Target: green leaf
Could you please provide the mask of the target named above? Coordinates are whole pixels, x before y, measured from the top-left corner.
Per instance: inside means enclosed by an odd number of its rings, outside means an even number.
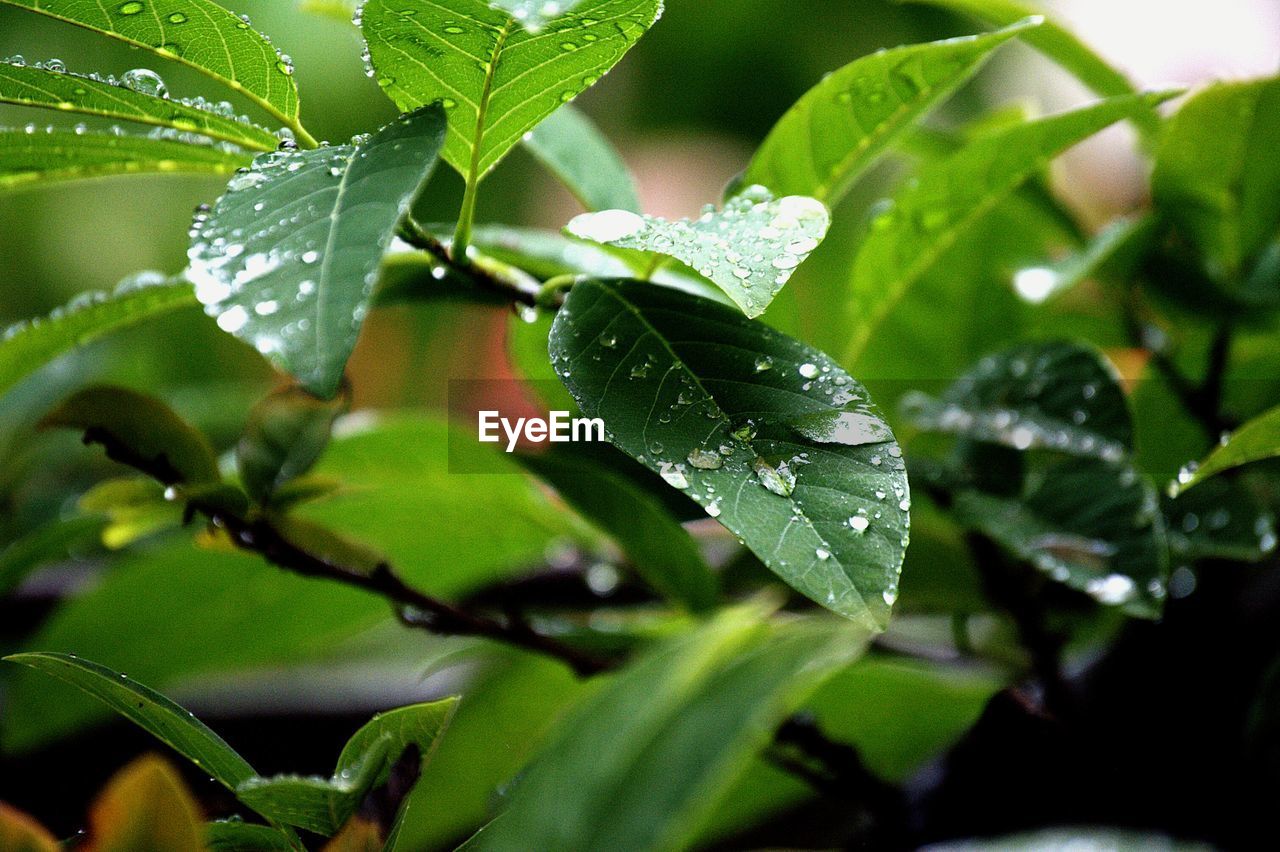
[[[523,27],[508,14],[481,0],[370,0],[363,8],[363,31],[380,85],[403,112],[440,101],[449,112],[449,133],[442,152],[445,160],[465,177],[469,186],[477,184],[531,129],[591,85],[616,64],[661,13],[662,0],[584,0],[537,32]]]
[[[191,287],[184,282],[145,275],[124,282],[113,292],[84,294],[49,316],[16,324],[0,333],[0,395],[36,370],[68,351],[111,331],[171,310],[195,304]]]
[[[524,139],[524,144],[537,159],[560,180],[586,209],[594,211],[616,209],[639,212],[640,204],[633,180],[618,152],[590,119],[571,104],[565,104],[538,124]]]
[[[0,102],[54,109],[148,124],[225,141],[246,148],[270,151],[277,148],[279,141],[268,129],[214,111],[211,105],[202,106],[133,89],[126,83],[66,72],[55,68],[0,62]]]
[[[552,361],[585,415],[604,419],[611,442],[686,493],[738,536],[784,581],[823,606],[872,627],[884,627],[894,600],[909,527],[908,483],[893,435],[861,387],[825,355],[716,303],[644,283],[587,280],[574,285],[550,333]]]
[[[1024,344],[984,358],[978,365],[951,385],[937,400],[914,392],[903,399],[904,415],[918,428],[1004,445],[1019,450],[1046,449],[1113,462],[1123,459],[1133,447],[1133,425],[1116,370],[1099,351],[1083,345],[1067,342]]]
[[[857,657],[869,636],[857,627],[814,618],[783,626],[761,626],[757,615],[738,610],[720,617],[705,627],[664,643],[590,694],[564,717],[538,756],[517,781],[508,806],[473,842],[484,850],[641,850],[686,848],[735,779],[766,744],[774,728],[828,675]]]
[[[743,176],[744,183],[764,185],[777,195],[809,195],[834,207],[863,172],[922,116],[976,72],[995,49],[1008,40],[1037,26],[1038,20],[1023,20],[997,32],[891,49],[861,58],[831,73],[799,99],[771,130]]]
[[[1275,514],[1244,484],[1214,477],[1197,488],[1176,498],[1164,497],[1162,504],[1168,527],[1171,552],[1177,558],[1192,560],[1211,558],[1257,563],[1275,551],[1277,539]]]
[[[393,765],[409,747],[416,747],[425,763],[456,708],[457,699],[449,698],[440,701],[403,707],[380,714],[359,730],[346,745],[331,778],[289,776],[255,777],[244,780],[236,790],[240,800],[268,818],[326,836],[332,836],[346,823],[369,791],[386,781]]]
[[[295,388],[289,387],[272,393],[256,405],[236,448],[236,460],[241,479],[249,495],[260,502],[266,502],[280,486],[306,473],[318,459],[328,444],[334,420],[341,414],[345,404],[325,403]]]
[[[1013,280],[1014,290],[1026,301],[1033,304],[1043,303],[1070,291],[1083,282],[1099,276],[1126,282],[1144,258],[1157,237],[1156,218],[1150,214],[1130,219],[1118,219],[1103,228],[1082,249],[1054,262],[1041,265],[1026,266],[1014,273]]]
[[[108,35],[156,55],[185,64],[239,92],[287,124],[295,126],[300,105],[292,67],[265,37],[254,31],[246,21],[210,0],[0,0],[6,3]]]
[[[1134,94],[1136,90],[1127,77],[1085,44],[1069,30],[1050,19],[1043,19],[1039,26],[1023,35],[1023,40],[1062,67],[1098,96],[1109,97]],[[1032,15],[1042,16],[1043,10],[1039,5],[1017,0],[904,0],[938,6],[969,15],[989,25],[1007,27]],[[1160,129],[1160,119],[1152,108],[1134,115],[1135,123],[1144,133],[1153,134]]]
[[[1192,463],[1183,468],[1178,475],[1177,482],[1170,485],[1170,493],[1175,496],[1215,476],[1247,464],[1280,456],[1280,406],[1265,412],[1249,421],[1232,434],[1201,463]]]
[[[849,310],[852,332],[844,361],[855,362],[880,324],[907,291],[929,271],[947,249],[965,237],[971,227],[1063,151],[1117,121],[1131,117],[1168,98],[1167,94],[1118,97],[1066,113],[977,137],[949,159],[922,167],[916,180],[908,184],[874,219],[858,253],[852,275]]]
[[[611,246],[675,258],[716,284],[751,318],[763,313],[797,268],[824,239],[831,219],[822,203],[804,196],[788,196],[776,199],[764,187],[752,185],[727,202],[722,210],[706,209],[700,218],[673,221],[617,210],[579,215],[568,224],[567,231],[574,236]]]
[[[326,399],[335,395],[365,315],[382,257],[400,221],[420,193],[435,166],[445,131],[444,112],[431,106],[398,119],[358,144],[298,152],[280,152],[257,157],[251,170],[234,178],[211,212],[197,221],[188,274],[196,284],[196,294],[222,329],[245,340],[294,376],[311,392]]]
[[[210,147],[169,140],[135,136],[92,133],[78,134],[73,131],[48,129],[38,132],[33,127],[31,132],[15,130],[0,130],[0,190],[7,190],[40,182],[75,180],[126,174],[159,173],[166,174],[185,173],[229,175],[249,162],[249,154],[233,148]]]
[[[1280,77],[1245,82],[1220,83],[1203,90],[1183,104],[1162,135],[1152,178],[1152,194],[1158,208],[1198,247],[1213,277],[1237,286],[1244,267],[1275,237],[1280,221],[1280,163],[1274,155],[1276,141],[1280,136]]]
[[[965,526],[979,530],[1056,581],[1089,594],[1103,604],[1123,607],[1127,613],[1151,619],[1160,616],[1168,566],[1167,542],[1155,492],[1149,482],[1128,465],[1115,465],[1091,459],[1061,458],[1028,476],[1020,494],[1010,499],[967,489],[955,494],[951,512]]]
[[[0,548],[0,598],[20,584],[31,572],[54,560],[67,557],[69,549],[94,541],[103,527],[102,519],[88,517],[73,517],[68,519],[51,521]]]
[[[65,427],[84,431],[86,442],[99,443],[105,447],[108,457],[137,468],[168,485],[183,484],[193,485],[216,484],[220,479],[216,458],[206,438],[157,399],[126,388],[99,386],[84,389],[71,396],[43,418],[40,425],[44,428]]]
[[[68,654],[44,652],[32,652],[6,656],[3,660],[27,666],[64,681],[99,700],[117,713],[133,722],[190,760],[202,770],[231,790],[256,774],[253,768],[219,736],[179,705],[152,689],[106,667]]]
[[[215,821],[206,825],[205,840],[210,852],[292,852],[296,848],[282,831],[268,826],[246,823],[237,819]]]
[[[669,600],[679,603],[694,612],[704,612],[714,608],[718,598],[718,583],[691,536],[677,523],[656,498],[646,493],[626,478],[601,466],[584,462],[566,454],[545,453],[526,457],[523,462],[553,486],[564,499],[615,539],[640,577]]]

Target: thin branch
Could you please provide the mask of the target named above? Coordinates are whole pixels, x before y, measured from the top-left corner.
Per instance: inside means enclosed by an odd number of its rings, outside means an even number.
[[[499,294],[509,301],[529,307],[537,307],[543,284],[523,271],[486,257],[467,258],[466,264],[439,239],[411,218],[407,217],[401,224],[399,236],[407,243],[426,252],[456,275],[481,290]]]

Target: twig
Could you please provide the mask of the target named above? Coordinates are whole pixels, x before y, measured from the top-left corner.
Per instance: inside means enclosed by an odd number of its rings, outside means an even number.
[[[457,257],[444,243],[411,218],[407,218],[401,223],[399,236],[407,243],[430,254],[437,262],[445,266],[457,276],[469,282],[479,289],[500,294],[512,302],[530,307],[537,307],[542,285],[538,280],[520,270],[486,257],[467,258],[465,264],[462,257]]]

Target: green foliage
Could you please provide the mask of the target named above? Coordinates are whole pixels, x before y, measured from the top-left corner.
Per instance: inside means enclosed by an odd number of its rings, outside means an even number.
[[[221,198],[197,210],[181,278],[149,273],[7,330],[0,339],[0,586],[6,618],[0,777],[13,753],[38,766],[73,734],[76,777],[98,773],[84,728],[116,713],[151,733],[235,795],[210,794],[150,757],[121,770],[87,811],[87,849],[672,849],[771,846],[905,848],[952,835],[951,813],[994,834],[1008,826],[971,804],[1009,761],[1053,804],[1081,778],[1159,791],[1160,772],[1270,789],[1275,644],[1255,626],[1272,622],[1280,424],[1274,366],[1280,287],[1277,78],[1210,84],[1162,117],[1170,92],[1142,92],[1073,33],[1021,0],[926,0],[996,29],[827,62],[833,31],[781,6],[761,14],[709,0],[694,42],[647,41],[625,78],[573,106],[661,17],[662,0],[368,0],[295,4],[358,26],[372,83],[330,93],[319,127],[382,128],[331,147],[302,126],[293,62],[243,18],[209,0],[0,0],[5,18],[124,43],[157,69],[73,74],[61,60],[0,63],[0,105],[88,124],[0,130],[0,190],[109,175],[190,174],[226,178]],[[662,82],[660,128],[675,126],[692,82],[776,73],[775,53],[795,63],[794,93],[834,67],[787,110],[756,82],[713,94],[707,113],[779,119],[716,204],[685,220],[646,213],[623,153],[647,152],[656,137],[615,146],[596,126],[634,128],[633,93]],[[1114,215],[1063,199],[1047,171],[1061,153],[1122,120],[1138,127],[1150,201]],[[212,718],[249,717],[230,737],[261,765],[282,764],[258,717],[366,716],[328,775],[263,774],[160,689]],[[1013,39],[1037,49],[1102,98],[1041,119],[1035,106],[988,104],[989,88],[965,85]],[[491,407],[531,425],[543,403],[598,421],[605,443],[501,452],[467,419]],[[0,803],[0,846],[52,850],[56,841],[36,820]],[[665,147],[636,172],[664,205],[693,167]],[[538,163],[587,211],[515,210],[545,186],[518,180]],[[891,45],[948,17],[906,13],[863,40]],[[83,290],[99,259],[49,257],[49,273]],[[1170,762],[1143,749],[1219,726]],[[1236,819],[1177,825],[1235,846]],[[41,257],[76,241],[47,228],[30,252]],[[74,429],[112,464],[40,426]],[[367,97],[399,118],[335,108]],[[1163,498],[1155,485],[1195,454]],[[441,157],[463,177],[431,182]],[[1249,732],[1224,728],[1252,706]],[[131,228],[118,251],[140,250]]]

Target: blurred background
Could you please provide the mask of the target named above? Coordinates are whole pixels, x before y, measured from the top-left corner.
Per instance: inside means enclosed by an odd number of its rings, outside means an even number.
[[[614,139],[637,179],[645,211],[666,216],[690,215],[720,195],[780,114],[826,72],[879,48],[976,32],[979,24],[928,7],[871,0],[667,0],[666,15],[615,70],[578,102]],[[252,403],[277,381],[261,359],[193,309],[117,334],[63,358],[0,399],[0,543],[64,509],[68,496],[103,472],[86,468],[73,436],[33,436],[30,424],[59,397],[90,381],[113,381],[159,393],[209,432],[221,449],[232,444]],[[83,291],[108,289],[130,274],[149,269],[175,274],[184,267],[188,225],[193,208],[220,195],[219,180],[168,176],[119,178],[25,190],[0,196],[0,325],[45,313]],[[1148,0],[1061,0],[1044,6],[1142,86],[1194,86],[1207,80],[1272,74],[1280,65],[1280,4],[1271,0],[1219,0],[1213,3]],[[511,318],[501,310],[461,306],[377,310],[368,323],[350,369],[357,407],[444,407],[449,379],[506,375],[503,338]],[[307,127],[319,138],[339,142],[388,121],[395,109],[363,71],[358,33],[348,23],[301,11],[289,0],[226,0],[295,60]],[[441,667],[440,682],[424,688],[410,673],[418,661],[388,665],[381,692],[347,689],[341,696],[292,694],[292,708],[321,698],[334,715],[323,717],[278,716],[237,725],[237,711],[260,709],[279,696],[271,676],[239,683],[234,704],[220,704],[221,730],[238,743],[274,744],[264,768],[327,771],[331,749],[322,747],[315,768],[315,741],[339,744],[366,708],[405,686],[436,693],[448,687],[449,667]],[[838,297],[868,212],[900,171],[890,162],[843,201],[832,236],[794,278],[766,319],[822,348],[835,344],[823,300]],[[121,756],[144,748],[145,738],[123,728],[108,742],[94,732],[0,768],[34,774],[20,789],[0,785],[0,797],[26,805],[57,827],[72,827],[84,801]],[[1051,179],[1081,220],[1089,226],[1143,205],[1146,176],[1131,133],[1121,126],[1100,135],[1056,162]],[[1010,105],[1032,114],[1056,112],[1089,99],[1062,71],[1014,43],[930,120],[939,127],[961,126],[981,114]],[[137,51],[9,7],[0,7],[0,56],[20,54],[30,61],[60,58],[74,71],[120,74],[143,63]],[[483,185],[478,220],[559,228],[579,211],[573,199],[519,149]],[[945,381],[968,360],[941,359],[904,366],[876,350],[858,375],[874,381]],[[461,180],[442,165],[417,215],[421,221],[449,221],[461,198]],[[8,643],[28,632],[47,612],[28,603],[0,603],[0,641]],[[160,69],[173,95],[208,93],[202,79],[184,68]],[[45,124],[52,114],[0,105],[0,126]],[[1014,299],[1013,275],[1026,257],[996,268],[992,299]],[[565,684],[540,680],[525,668],[529,701],[548,703]],[[42,797],[55,791],[73,804],[63,813]],[[979,689],[960,713],[975,712],[988,693]],[[63,592],[78,579],[61,575],[55,581]]]

